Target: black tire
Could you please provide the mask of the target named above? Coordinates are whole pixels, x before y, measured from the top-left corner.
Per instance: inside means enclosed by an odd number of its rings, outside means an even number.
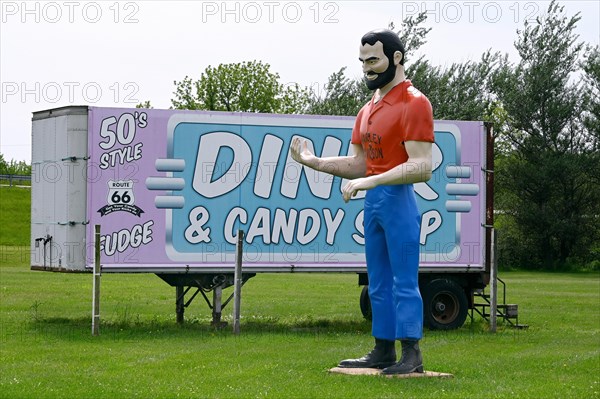
[[[468,305],[466,293],[462,287],[454,281],[450,279],[436,279],[426,284],[423,288],[422,292],[424,311],[424,325],[433,330],[450,330],[460,328],[465,322],[468,312]]]
[[[372,320],[372,312],[370,300],[368,292],[368,286],[363,286],[360,297],[360,306],[361,312],[365,319],[370,320]]]

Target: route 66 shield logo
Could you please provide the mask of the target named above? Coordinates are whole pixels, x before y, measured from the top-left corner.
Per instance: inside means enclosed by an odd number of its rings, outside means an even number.
[[[108,183],[109,188],[108,193],[107,203],[111,205],[134,205],[135,201],[134,193],[133,189],[134,183],[132,180],[119,180],[117,181],[109,180]]]
[[[122,211],[127,212],[139,217],[145,212],[142,209],[135,205],[134,185],[133,180],[117,180],[119,181],[109,180],[108,185],[107,205],[98,210],[103,217],[114,212]]]

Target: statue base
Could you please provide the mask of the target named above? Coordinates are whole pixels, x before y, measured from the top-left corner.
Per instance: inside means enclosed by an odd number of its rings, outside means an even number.
[[[382,370],[371,368],[347,368],[335,367],[329,370],[330,373],[338,374],[355,375],[369,375],[382,376],[390,378],[453,378],[453,374],[439,372],[429,371],[425,371],[422,373],[398,374],[392,375],[383,375]]]

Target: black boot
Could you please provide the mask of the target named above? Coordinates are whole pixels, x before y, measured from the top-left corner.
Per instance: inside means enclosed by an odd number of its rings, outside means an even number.
[[[392,366],[385,368],[381,373],[385,375],[402,374],[407,374],[415,372],[423,373],[423,366],[422,355],[419,347],[418,340],[401,340],[402,348],[402,356],[399,362]]]
[[[383,369],[396,363],[395,341],[390,341],[375,338],[376,343],[374,349],[366,355],[358,359],[350,359],[344,360],[339,363],[338,367],[343,368],[372,368]]]

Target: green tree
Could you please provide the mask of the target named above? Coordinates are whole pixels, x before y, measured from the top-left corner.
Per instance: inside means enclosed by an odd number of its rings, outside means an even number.
[[[435,119],[496,121],[501,116],[501,110],[490,92],[490,78],[501,63],[502,58],[500,54],[489,51],[483,54],[480,61],[476,62],[455,63],[445,68],[432,66],[423,56],[411,62],[417,52],[427,41],[426,36],[432,29],[421,26],[426,22],[427,16],[424,12],[415,17],[411,16],[404,19],[397,33],[405,46],[406,75],[420,91],[427,95],[432,104]],[[330,76],[322,93],[311,91],[308,112],[314,114],[339,115],[356,115],[362,106],[371,98],[372,94],[361,79],[351,79],[345,76],[345,67]],[[393,21],[388,28],[396,31]]]
[[[367,88],[362,79],[351,79],[345,76],[345,67],[332,74],[325,85],[323,94],[313,90],[308,101],[307,113],[321,115],[338,115],[355,116],[361,108],[372,96],[372,92]]]
[[[422,26],[427,20],[427,12],[421,12],[414,18],[411,16],[406,18],[402,21],[400,29],[397,32],[405,48],[404,61],[407,65],[412,55],[413,55],[427,42],[426,37],[433,28],[426,28]],[[391,21],[388,27],[391,30],[395,30],[395,23]],[[423,60],[423,56],[418,60]]]
[[[174,108],[179,109],[252,112],[275,113],[296,111],[292,108],[302,109],[306,96],[301,88],[297,84],[285,87],[279,81],[279,75],[270,71],[270,65],[257,61],[239,63],[221,64],[216,67],[208,66],[196,82],[187,76],[180,82],[174,81],[176,88],[174,94],[175,98],[171,100]]]
[[[490,91],[490,79],[502,60],[501,54],[488,51],[484,53],[478,62],[468,61],[464,63],[454,63],[447,67],[433,66],[422,56],[413,62],[411,59],[421,47],[427,43],[427,35],[432,29],[421,26],[427,21],[427,14],[423,11],[415,18],[406,18],[401,25],[401,29],[397,32],[405,46],[406,75],[420,91],[426,95],[432,104],[435,119],[495,121],[498,117],[498,106],[494,101]],[[394,24],[390,23],[390,29],[394,30]]]
[[[154,108],[149,100],[145,100],[147,101],[140,103],[136,105],[136,109],[137,108],[151,109]]]
[[[507,231],[502,244],[506,256],[504,262],[518,262],[517,266],[553,269],[564,267],[574,260],[591,260],[591,244],[598,239],[600,230],[596,219],[599,215],[600,191],[594,173],[598,173],[598,146],[582,115],[589,115],[586,109],[589,105],[582,93],[581,83],[573,81],[583,47],[574,31],[581,16],[565,17],[564,8],[552,1],[544,17],[538,17],[535,24],[526,23],[523,30],[519,32],[515,45],[521,60],[514,66],[505,61],[493,78],[493,88],[507,116],[503,137],[510,146],[510,151],[495,170],[498,194],[497,208],[506,211],[506,217],[512,219],[506,225],[515,227]]]
[[[364,104],[369,101],[373,93],[366,86],[362,78],[356,78],[352,79],[346,76],[346,68],[344,67],[329,76],[328,81],[324,86],[324,90],[312,90],[309,94],[308,106],[306,112],[310,114],[355,116]],[[397,32],[401,40],[405,45],[405,61],[409,59],[420,47],[426,43],[426,36],[432,29],[421,26],[426,20],[427,16],[424,11],[415,17],[411,16],[404,19],[400,28]],[[421,57],[415,64],[419,66],[428,65]],[[411,76],[414,69],[407,67],[407,76]],[[392,21],[387,28],[395,31],[395,25]]]
[[[8,162],[4,159],[4,155],[0,153],[0,174],[7,174],[8,166]]]
[[[290,83],[283,86],[280,98],[278,113],[287,114],[298,114],[307,113],[309,104],[309,90],[306,88],[302,88],[298,83]]]
[[[591,144],[592,148],[598,148],[600,139],[600,46],[596,46],[588,49],[584,62],[582,63],[582,67],[585,73],[583,80],[583,92],[585,104],[584,109],[583,122],[585,127],[590,133]],[[597,174],[596,176],[600,178]]]
[[[13,159],[10,162],[5,159],[3,154],[0,154],[0,175],[31,175],[31,166],[24,161],[17,161]]]
[[[478,62],[468,61],[464,63],[455,63],[445,68],[431,66],[427,61],[420,59],[414,64],[407,68],[407,75],[416,87],[427,96],[433,107],[435,119],[460,120],[476,120],[491,121],[495,120],[494,114],[497,110],[497,106],[490,91],[490,80],[502,60],[501,54],[487,51]]]

